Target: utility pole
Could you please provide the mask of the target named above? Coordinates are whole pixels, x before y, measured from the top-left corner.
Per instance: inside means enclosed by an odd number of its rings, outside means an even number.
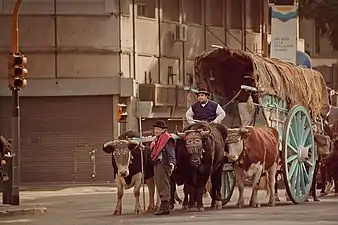
[[[246,51],[247,49],[247,16],[246,18],[247,5],[246,0],[241,0],[241,23],[242,21],[241,28],[242,28],[241,35],[241,50]]]
[[[26,82],[25,77],[28,71],[24,67],[28,60],[19,52],[19,30],[18,26],[19,14],[19,10],[23,0],[16,0],[13,12],[12,19],[12,53],[9,57],[9,87],[12,92],[12,117],[11,132],[13,157],[12,170],[12,182],[11,205],[19,205],[20,203],[19,184],[20,186],[20,119],[19,96],[19,90],[25,86]]]
[[[265,57],[269,57],[268,50],[268,33],[269,15],[269,2],[266,0],[261,0],[261,34],[262,52],[262,56]]]

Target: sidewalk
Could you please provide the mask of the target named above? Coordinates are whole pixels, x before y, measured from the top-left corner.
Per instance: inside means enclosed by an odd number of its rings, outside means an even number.
[[[79,187],[63,188],[57,187],[35,188],[29,188],[28,191],[20,191],[20,197],[21,201],[19,206],[11,205],[0,205],[0,217],[12,216],[29,215],[39,215],[43,214],[47,212],[47,207],[39,202],[45,202],[46,199],[51,198],[69,197],[76,198],[80,199],[80,196],[101,195],[109,195],[113,194],[117,192],[117,188],[109,186],[86,186],[84,187]],[[126,194],[132,193],[132,189],[130,189],[125,191]],[[2,194],[0,194],[0,198],[2,198]],[[147,188],[145,191],[147,192]]]
[[[32,206],[27,204],[27,205],[14,206],[12,205],[1,205],[0,208],[0,217],[12,216],[29,215],[39,215],[44,214],[47,210],[47,208],[42,206]]]

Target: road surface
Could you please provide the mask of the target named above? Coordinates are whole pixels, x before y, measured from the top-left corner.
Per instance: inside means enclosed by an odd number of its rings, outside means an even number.
[[[282,202],[275,207],[269,207],[263,204],[267,202],[264,190],[260,194],[261,208],[253,208],[247,207],[240,209],[235,208],[235,204],[237,196],[237,190],[235,190],[232,200],[223,210],[207,210],[204,212],[186,212],[180,209],[175,210],[170,216],[156,216],[149,214],[133,215],[133,195],[130,190],[125,194],[123,202],[124,204],[123,215],[119,216],[114,216],[111,214],[116,202],[116,189],[108,187],[86,187],[84,188],[73,188],[56,191],[29,191],[21,192],[22,204],[40,205],[48,207],[47,211],[44,215],[34,216],[4,217],[0,219],[0,224],[33,225],[135,225],[149,225],[153,224],[170,225],[174,224],[179,225],[222,225],[226,224],[237,225],[260,225],[264,224],[275,225],[301,225],[338,224],[338,197],[325,197],[318,203],[313,202],[297,205],[287,202],[281,197]],[[249,201],[249,189],[245,191],[246,203]],[[210,198],[205,198],[206,206],[210,205]],[[279,196],[284,196],[282,190]],[[182,189],[178,195],[182,196]]]

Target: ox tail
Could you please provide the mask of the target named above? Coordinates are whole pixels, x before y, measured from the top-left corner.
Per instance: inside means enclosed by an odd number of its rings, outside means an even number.
[[[269,182],[270,184],[269,177],[267,171],[265,171],[263,176],[261,176],[259,184],[259,189],[262,190],[266,190],[266,198],[269,197],[270,189],[270,187]]]
[[[209,178],[204,189],[203,194],[205,195],[209,193],[210,197],[211,195],[211,190],[212,186],[211,181],[211,177],[209,177]]]
[[[266,189],[265,187],[266,191],[266,198],[268,198],[271,190],[270,189],[270,184],[269,186],[270,182],[269,177],[266,173],[265,175],[266,179],[266,184],[265,182]]]

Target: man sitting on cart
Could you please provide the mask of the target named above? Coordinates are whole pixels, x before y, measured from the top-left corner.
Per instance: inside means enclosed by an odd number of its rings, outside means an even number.
[[[195,123],[197,121],[205,121],[211,123],[221,123],[225,117],[226,116],[225,112],[220,105],[216,102],[208,99],[210,95],[210,93],[204,88],[200,88],[198,91],[197,96],[198,102],[197,102],[190,106],[186,113],[186,118],[188,123],[191,124]]]

